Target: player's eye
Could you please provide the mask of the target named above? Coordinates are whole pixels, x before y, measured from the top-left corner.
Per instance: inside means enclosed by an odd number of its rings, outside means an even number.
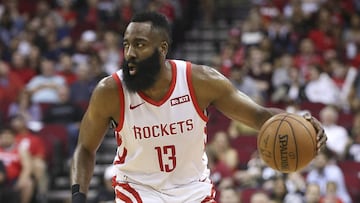
[[[145,46],[143,43],[138,43],[135,45],[139,48],[141,48]]]

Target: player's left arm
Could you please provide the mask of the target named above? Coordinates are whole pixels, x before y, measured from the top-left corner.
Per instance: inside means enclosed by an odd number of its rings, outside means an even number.
[[[195,91],[198,99],[199,105],[204,109],[209,105],[213,105],[226,116],[232,119],[243,123],[257,130],[259,130],[265,121],[269,119],[273,115],[284,112],[282,109],[265,107],[257,103],[248,96],[234,87],[230,81],[223,75],[214,69],[206,66],[197,66],[195,65],[193,69],[194,72],[193,77]],[[317,132],[318,148],[320,150],[324,148],[327,138],[319,121],[310,115],[306,115],[305,118],[311,122]]]
[[[118,92],[114,81],[110,76],[100,81],[94,90],[88,106],[80,125],[78,142],[73,156],[71,168],[71,180],[73,196],[73,200],[79,197],[80,201],[72,201],[75,202],[84,202],[84,197],[83,196],[87,194],[89,187],[90,181],[92,177],[95,163],[96,153],[109,127],[111,119],[114,113],[118,111],[119,102],[117,98]],[[81,198],[77,195],[81,193]]]
[[[230,81],[223,75],[214,69],[206,66],[193,65],[193,84],[200,107],[204,109],[211,105],[215,106],[220,111],[226,116],[233,120],[235,120],[243,123],[254,129],[259,130],[264,122],[272,116],[283,111],[283,110],[275,108],[266,108],[258,104],[248,96],[234,87]]]

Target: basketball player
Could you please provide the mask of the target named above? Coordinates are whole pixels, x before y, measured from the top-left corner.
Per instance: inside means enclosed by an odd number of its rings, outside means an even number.
[[[93,93],[87,111],[84,116],[81,124],[78,144],[74,154],[71,172],[72,194],[72,203],[84,203],[93,172],[96,152],[109,127],[109,123],[115,123],[115,137],[118,145],[114,160],[115,170],[113,181],[117,203],[124,202],[154,202],[158,203],[167,202],[175,203],[192,202],[214,202],[214,188],[209,178],[209,171],[207,167],[207,158],[204,152],[206,140],[206,124],[208,120],[205,109],[212,105],[229,117],[256,129],[260,128],[265,121],[282,110],[259,106],[245,95],[232,86],[228,79],[212,68],[183,61],[166,59],[170,43],[170,27],[164,16],[152,12],[139,14],[133,17],[124,34],[123,44],[125,57],[122,69],[99,82]],[[319,143],[318,150],[325,144],[326,137],[318,121],[312,118],[308,118],[317,130]]]

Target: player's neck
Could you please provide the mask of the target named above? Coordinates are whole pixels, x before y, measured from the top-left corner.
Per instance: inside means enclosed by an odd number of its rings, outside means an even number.
[[[158,78],[154,85],[146,90],[142,91],[145,95],[149,97],[155,101],[160,101],[166,95],[170,88],[172,80],[172,70],[171,65],[169,62],[165,62],[161,68]]]

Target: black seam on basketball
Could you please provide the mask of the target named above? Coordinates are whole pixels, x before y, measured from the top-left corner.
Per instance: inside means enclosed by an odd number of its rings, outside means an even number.
[[[265,125],[266,123],[266,127],[259,132],[260,136],[258,136],[258,142],[260,143],[260,140],[262,140],[262,136],[265,136],[266,133],[265,133],[270,125],[271,124],[280,120],[282,119],[277,119],[275,120],[271,120],[271,122],[266,122],[262,125]],[[273,156],[275,155],[273,150],[272,152]],[[261,151],[260,152],[260,156],[262,156]],[[262,144],[257,144],[260,146]],[[259,148],[258,150],[260,150]],[[274,150],[274,147],[273,148]]]
[[[296,117],[290,116],[289,117],[289,118],[293,118],[292,119],[297,121],[299,123],[305,128],[307,132],[306,134],[309,136],[310,136],[311,139],[310,139],[313,145],[313,158],[316,154],[316,150],[317,152],[316,147],[317,143],[314,143],[314,141],[311,135],[312,134],[308,128],[307,129],[306,125],[303,124],[302,121],[298,120]],[[316,134],[316,131],[315,132]],[[315,139],[316,141],[316,138]]]
[[[295,132],[293,128],[293,127],[289,121],[283,121],[288,123],[290,128],[292,132],[292,135],[294,143],[293,143],[295,148],[296,154],[296,162],[294,171],[298,170],[299,160],[298,146],[296,140]],[[289,118],[291,118],[290,115]]]
[[[285,115],[281,120],[280,118],[280,122],[278,126],[277,127],[275,135],[273,150],[274,163],[277,169],[280,170],[282,169],[278,167],[277,161],[275,157],[275,152],[276,148],[275,146],[277,141],[279,129],[284,121],[288,115]]]
[[[260,141],[262,137],[265,133],[265,132],[270,125],[271,124],[277,121],[281,120],[282,119],[277,119],[275,120],[270,121],[272,122],[264,123],[264,125],[263,123],[264,127],[266,123],[266,126],[265,128],[261,129],[262,130],[258,132],[258,139],[257,137],[258,141]]]

